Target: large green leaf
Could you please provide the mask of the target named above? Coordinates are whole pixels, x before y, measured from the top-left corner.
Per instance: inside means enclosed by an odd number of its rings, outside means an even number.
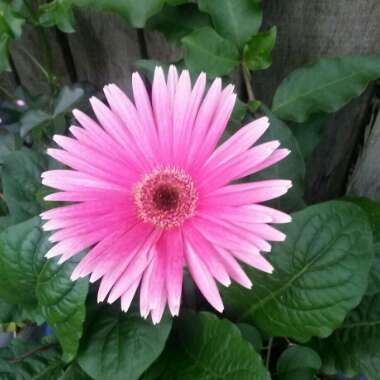
[[[143,378],[148,380],[195,380],[270,380],[269,374],[262,363],[261,358],[252,345],[243,339],[237,327],[227,320],[221,320],[211,313],[202,312],[198,314],[188,312],[177,321],[172,335],[163,354],[147,374]]]
[[[101,380],[108,378],[115,380],[137,380],[141,375],[157,358],[161,353],[164,347],[171,328],[171,319],[164,317],[159,325],[153,325],[152,322],[142,319],[139,313],[130,312],[126,313],[112,311],[105,309],[97,313],[96,319],[90,326],[80,347],[78,358],[79,365],[95,380]]]
[[[283,352],[277,362],[277,374],[280,380],[314,380],[316,372],[319,370],[322,364],[321,360],[318,354],[310,348],[301,346],[292,346]]]
[[[82,279],[74,282],[70,280],[70,276],[79,259],[76,258],[59,266],[54,259],[47,261],[38,277],[36,292],[40,307],[49,325],[53,330],[61,345],[64,353],[63,360],[68,361],[74,358],[79,345],[79,341],[82,335],[83,325],[85,318],[85,304],[88,288],[88,283],[87,279]]]
[[[350,377],[356,375],[365,373],[369,380],[377,380],[380,372],[380,354],[379,350],[380,342],[380,292],[375,295],[365,296],[359,306],[349,314],[345,321],[329,338],[313,342],[319,353],[323,361],[322,371],[328,374],[343,373]]]
[[[289,212],[295,211],[304,208],[305,204],[303,199],[304,189],[305,163],[298,144],[290,129],[272,113],[266,107],[262,106],[262,109],[270,119],[270,126],[260,142],[264,142],[274,140],[278,140],[281,144],[281,148],[289,149],[291,152],[288,156],[278,163],[250,177],[251,180],[264,179],[287,179],[292,180],[293,185],[287,194],[270,202],[270,206]]]
[[[82,333],[82,326],[85,316],[85,303],[88,285],[86,279],[74,282],[70,281],[70,275],[78,259],[73,259],[60,266],[53,260],[46,260],[44,256],[51,247],[51,243],[47,240],[49,235],[41,230],[39,217],[35,217],[24,222],[7,228],[0,235],[0,270],[2,274],[0,278],[0,295],[10,303],[27,304],[33,313],[36,307],[52,328],[62,347],[64,360],[70,360],[75,356]]]
[[[111,12],[119,15],[125,19],[132,27],[139,28],[143,28],[145,25],[148,19],[160,11],[166,0],[99,0],[95,1],[91,0],[72,0],[75,5],[81,6],[85,6],[97,9],[103,11]]]
[[[0,378],[3,380],[28,380],[35,379],[39,374],[47,369],[51,364],[56,363],[59,356],[59,354],[56,346],[51,344],[43,345],[14,339],[8,347],[0,349]],[[55,378],[50,378],[51,380]]]
[[[39,22],[42,26],[47,27],[51,27],[56,26],[62,31],[66,33],[71,33],[75,31],[74,26],[74,16],[71,1],[63,0],[53,0],[53,1],[43,4],[39,7],[40,16],[39,18]]]
[[[1,299],[0,300],[0,326],[2,323],[17,322],[21,321],[22,317],[21,316],[22,311],[20,305],[7,303]]]
[[[326,337],[341,324],[348,312],[358,304],[366,288],[369,270],[373,255],[372,232],[366,215],[359,207],[348,202],[333,201],[312,206],[294,214],[292,222],[280,228],[288,236],[285,242],[275,244],[268,258],[275,268],[273,274],[266,274],[250,268],[248,272],[254,286],[251,291],[235,285],[223,289],[226,311],[236,318],[249,323],[253,323],[270,335],[281,336],[288,336],[300,341],[307,341],[313,336]]]
[[[48,160],[47,156],[25,149],[26,150],[16,151],[8,155],[4,162],[1,175],[2,179],[4,199],[9,209],[10,215],[14,223],[25,220],[32,217],[40,212],[43,206],[42,200],[40,196],[43,191],[43,187],[41,183],[41,172],[48,168]]]
[[[261,2],[258,0],[224,0],[222,4],[219,0],[198,0],[199,8],[210,15],[212,19],[215,28],[218,33],[231,41],[240,48],[249,40],[249,38],[258,32],[262,21],[262,15]]]
[[[185,5],[175,6],[165,5],[161,12],[160,12],[148,21],[147,28],[157,30],[164,34],[169,41],[178,41],[183,37],[199,28],[210,25],[210,19],[207,14],[200,12],[196,4],[183,4]]]
[[[274,25],[268,32],[262,32],[258,33],[250,38],[250,39],[244,47],[244,53],[243,57],[245,65],[252,71],[256,71],[266,69],[272,64],[272,51],[274,47],[276,42],[277,29]]]
[[[346,57],[329,58],[321,59],[314,63],[298,69],[291,73],[280,85],[275,94],[272,107],[273,112],[281,119],[299,122],[305,122],[312,114],[336,112],[352,99],[360,95],[366,88],[369,82],[380,77],[380,57],[372,56],[344,56]]]
[[[237,48],[230,42],[219,35],[210,27],[204,27],[197,30],[183,38],[182,42],[186,49],[185,61],[190,70],[197,72],[205,71],[209,75],[212,77],[221,76],[229,74],[239,62],[239,54]]]
[[[0,295],[7,301],[11,303],[22,304],[36,304],[37,300],[35,292],[37,281],[37,277],[45,263],[44,255],[51,246],[51,244],[48,240],[48,236],[41,231],[39,216],[16,225],[10,226],[0,233]]]

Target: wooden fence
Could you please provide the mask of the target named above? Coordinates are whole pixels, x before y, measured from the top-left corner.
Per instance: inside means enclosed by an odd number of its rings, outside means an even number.
[[[350,54],[380,54],[380,1],[373,0],[263,0],[264,12],[264,30],[273,25],[278,25],[278,41],[274,53],[274,63],[269,70],[255,74],[253,84],[257,98],[269,104],[276,88],[283,78],[296,67],[312,61],[316,57]],[[115,82],[127,90],[136,59],[147,58],[169,61],[179,59],[183,54],[181,50],[168,44],[159,33],[132,29],[119,17],[90,10],[77,10],[76,15],[76,33],[64,34],[56,30],[49,30],[49,41],[54,59],[54,67],[64,83],[87,80],[100,88],[106,83]],[[380,167],[377,163],[380,150],[380,121],[370,120],[377,110],[376,93],[373,85],[361,98],[353,102],[329,119],[322,140],[308,165],[306,198],[313,202],[343,195],[348,189],[357,194],[370,196],[380,201]],[[47,84],[38,69],[30,63],[25,54],[24,48],[40,59],[42,52],[35,30],[25,28],[22,39],[13,44],[11,50],[15,73],[0,75],[0,84],[12,92],[19,82],[35,94],[47,92]]]

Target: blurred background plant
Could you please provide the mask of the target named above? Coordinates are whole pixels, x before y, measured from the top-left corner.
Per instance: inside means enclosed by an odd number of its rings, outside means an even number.
[[[377,380],[380,369],[380,205],[380,168],[377,163],[380,144],[379,91],[375,81],[380,78],[379,5],[377,0],[349,1],[213,0],[0,0],[0,164],[1,176],[0,225],[0,332],[0,374],[3,379],[121,379],[125,380],[262,379],[297,380],[336,379],[363,374],[370,380]],[[226,305],[225,320],[216,318],[199,297],[194,298],[191,283],[186,281],[184,306],[203,312],[184,312],[172,322],[168,316],[157,328],[138,317],[138,313],[121,314],[118,306],[96,305],[93,286],[86,279],[73,283],[68,279],[77,259],[60,266],[43,258],[49,247],[46,234],[41,231],[38,213],[52,205],[42,200],[47,191],[40,183],[40,173],[54,165],[44,153],[55,133],[65,134],[72,122],[71,109],[78,108],[88,112],[88,97],[100,93],[103,85],[114,81],[129,93],[130,74],[136,69],[144,73],[148,83],[157,64],[167,69],[169,63],[189,70],[193,76],[204,70],[210,79],[220,75],[225,82],[234,82],[239,98],[226,134],[232,134],[246,121],[263,114],[269,115],[272,126],[265,139],[279,139],[293,154],[281,164],[260,174],[260,178],[288,178],[294,182],[293,191],[276,201],[276,207],[294,214],[294,223],[283,228],[288,236],[286,243],[274,247],[271,259],[276,270],[272,276],[249,270],[254,287],[251,292],[234,286],[222,290]]]

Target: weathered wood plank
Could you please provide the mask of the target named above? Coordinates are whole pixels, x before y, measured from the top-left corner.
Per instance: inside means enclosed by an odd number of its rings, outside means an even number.
[[[28,54],[34,57],[42,66],[46,68],[47,64],[43,46],[42,37],[37,30],[28,25],[23,28],[23,33],[20,39],[13,42],[11,46],[11,52],[15,67],[20,78],[21,84],[27,88],[33,94],[47,93],[49,89],[48,83],[40,68],[32,61]],[[70,82],[69,75],[65,64],[61,47],[58,43],[55,29],[45,29],[50,53],[52,57],[52,63],[54,72],[59,79],[61,84],[65,84]]]
[[[161,33],[154,31],[144,31],[146,45],[149,59],[155,59],[160,61],[169,62],[174,62],[178,61],[183,58],[184,53],[182,48],[173,44],[169,44],[165,37]]]
[[[349,54],[380,54],[380,40],[378,36],[378,21],[380,17],[380,2],[373,0],[354,1],[346,0],[315,0],[311,1],[297,0],[288,1],[278,0],[268,0],[263,2],[264,10],[264,29],[268,29],[272,25],[278,25],[278,41],[273,56],[273,65],[269,70],[255,74],[253,81],[254,90],[257,97],[270,105],[274,93],[279,84],[291,71],[300,66],[310,62],[316,57]],[[343,195],[353,152],[358,141],[368,98],[364,96],[359,100],[346,107],[329,121],[323,138],[315,153],[309,166],[306,195],[309,201],[313,202]]]
[[[125,90],[129,90],[130,86],[131,75],[134,69],[133,63],[140,58],[140,51],[138,43],[136,30],[128,27],[125,21],[119,17],[111,14],[102,13],[87,9],[76,11],[76,33],[69,35],[69,44],[72,52],[77,74],[79,80],[87,81],[101,88],[106,84],[112,82],[118,84]]]
[[[380,145],[380,124],[379,101],[378,98],[374,110],[374,116],[367,125],[364,137],[364,141],[359,153],[357,161],[349,182],[348,191],[347,191],[349,195],[362,196],[368,197],[376,201],[380,202],[380,167],[378,163],[379,159]]]

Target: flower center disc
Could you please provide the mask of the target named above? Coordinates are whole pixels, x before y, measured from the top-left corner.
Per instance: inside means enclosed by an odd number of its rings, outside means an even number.
[[[192,178],[185,172],[181,169],[171,168],[165,168],[161,169],[156,169],[145,176],[136,186],[134,192],[134,200],[136,205],[139,218],[144,221],[162,229],[168,229],[176,227],[180,225],[188,218],[194,215],[198,196]]]

